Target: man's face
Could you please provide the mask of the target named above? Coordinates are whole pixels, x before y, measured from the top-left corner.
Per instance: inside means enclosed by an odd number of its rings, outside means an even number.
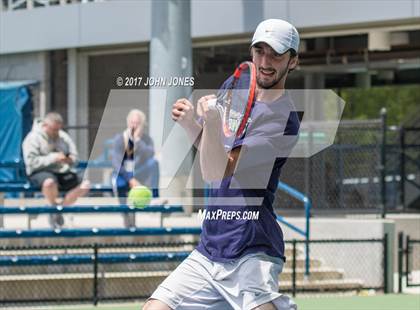
[[[49,138],[55,139],[58,138],[59,134],[59,132],[62,128],[62,123],[58,122],[52,122],[48,121],[44,123],[44,129]]]
[[[252,58],[257,70],[257,83],[259,87],[264,89],[277,88],[282,88],[283,86],[282,80],[286,75],[289,69],[294,68],[297,64],[297,57],[291,58],[289,51],[283,54],[279,54],[274,51],[268,44],[262,42],[255,44],[252,48]]]
[[[134,114],[135,115],[131,115],[129,119],[127,121],[127,125],[130,130],[135,131],[139,129],[141,130],[143,126],[141,119],[139,116]]]

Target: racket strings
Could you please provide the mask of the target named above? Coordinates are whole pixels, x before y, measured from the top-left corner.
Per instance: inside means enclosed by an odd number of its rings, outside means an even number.
[[[233,78],[229,86],[218,94],[216,101],[216,105],[223,121],[223,129],[225,136],[242,136],[248,123],[250,122],[249,115],[253,104],[255,93],[255,69],[252,63],[244,62],[234,71]]]
[[[237,76],[234,80],[232,84],[231,90],[229,92],[229,98],[227,102],[227,107],[225,117],[225,121],[228,127],[231,135],[232,134],[236,133],[241,125],[245,112],[249,95],[249,71],[243,68],[241,74]]]

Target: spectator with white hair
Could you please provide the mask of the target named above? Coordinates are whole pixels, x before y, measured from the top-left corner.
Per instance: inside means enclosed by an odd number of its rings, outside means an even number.
[[[126,204],[126,198],[129,190],[134,187],[144,185],[151,188],[154,198],[159,197],[159,165],[157,161],[154,157],[155,153],[152,139],[145,133],[146,117],[144,113],[137,109],[132,109],[127,116],[127,129],[123,132],[115,136],[112,154],[113,173],[112,180],[115,195],[117,195],[121,204]],[[130,213],[125,215],[125,226],[130,227],[135,226],[134,215]]]

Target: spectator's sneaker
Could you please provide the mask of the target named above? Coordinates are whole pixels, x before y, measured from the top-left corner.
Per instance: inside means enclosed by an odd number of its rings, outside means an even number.
[[[54,214],[50,214],[50,224],[53,229],[60,228],[64,225],[64,218],[62,214],[58,213],[52,213]]]
[[[60,213],[55,215],[58,217],[56,217],[56,221],[57,223],[60,227],[64,225],[64,218],[62,214]]]
[[[125,214],[124,215],[124,224],[126,228],[135,228],[136,226],[135,221],[136,221],[135,217],[135,213],[130,212]]]

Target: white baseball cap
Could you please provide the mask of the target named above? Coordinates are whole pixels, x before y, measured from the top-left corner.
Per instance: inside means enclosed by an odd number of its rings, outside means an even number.
[[[291,24],[283,20],[279,19],[268,19],[261,22],[257,27],[253,36],[251,46],[253,46],[260,42],[264,42],[271,46],[277,53],[282,54],[289,50],[289,49],[293,49],[297,54],[299,46],[299,35],[295,27]]]

